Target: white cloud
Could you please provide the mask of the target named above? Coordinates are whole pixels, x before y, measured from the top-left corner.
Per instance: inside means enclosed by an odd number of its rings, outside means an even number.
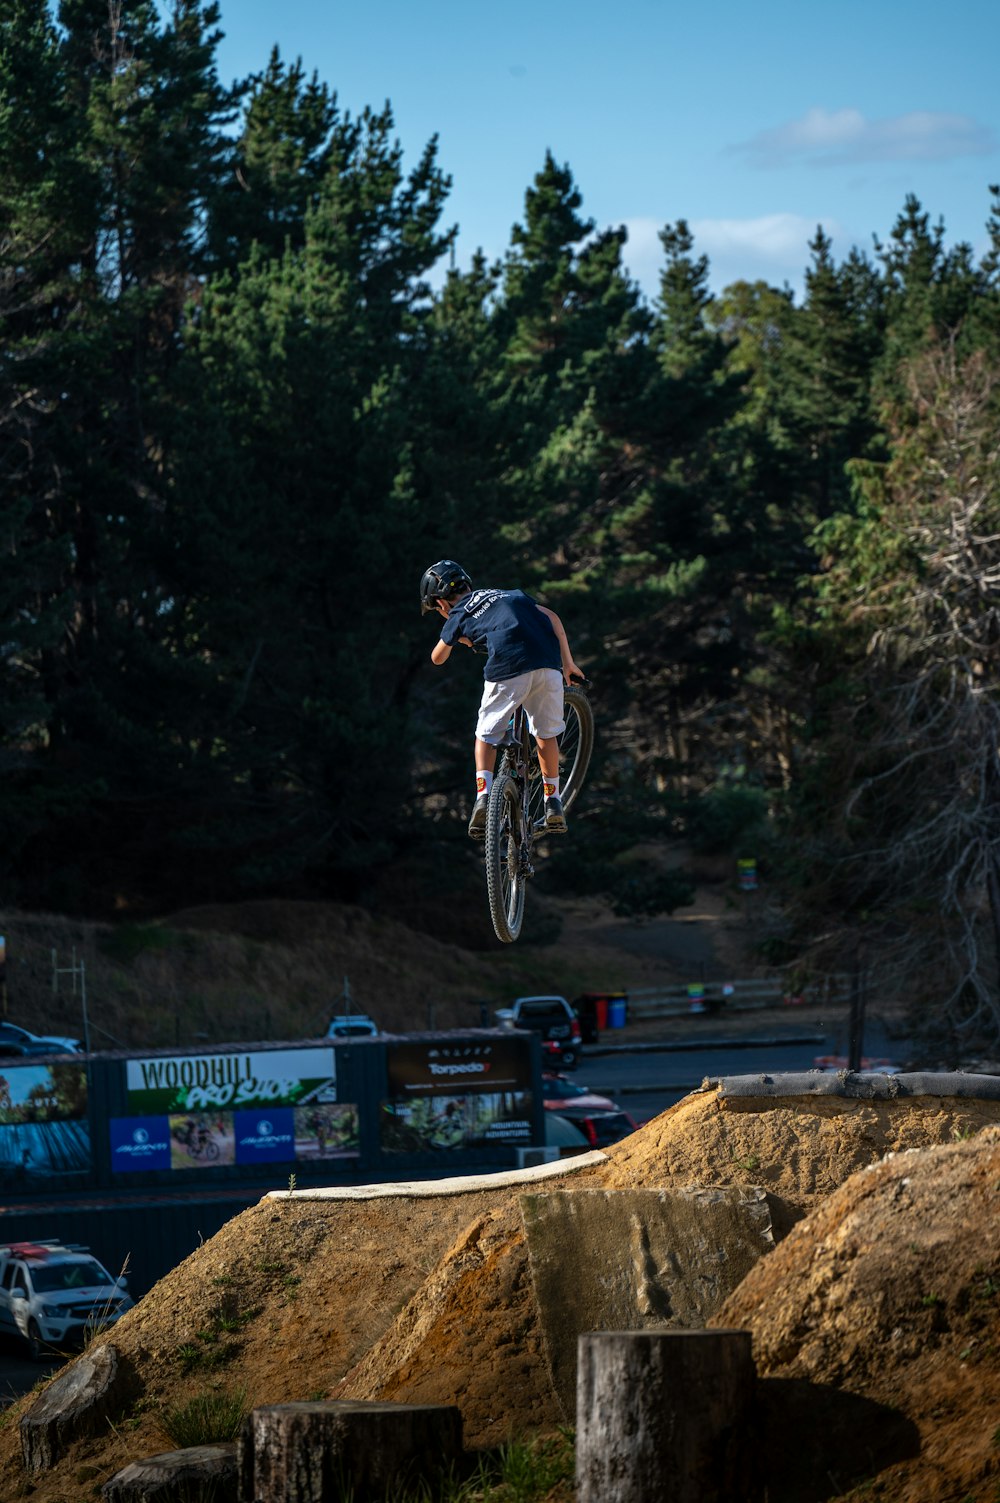
[[[804,160],[820,166],[879,161],[945,161],[964,156],[990,154],[998,148],[994,132],[967,115],[918,111],[879,120],[869,120],[856,109],[827,110],[814,107],[802,117],[759,133],[729,150],[744,155],[753,167],[776,167]]]
[[[745,255],[751,260],[787,263],[791,259],[808,260],[808,242],[815,234],[818,222],[788,212],[766,215],[750,219],[713,219],[693,220],[690,226],[697,246],[701,246],[708,254]],[[832,221],[823,226],[832,238],[839,232],[839,227]]]
[[[805,271],[811,259],[808,247],[815,234],[818,220],[783,212],[746,219],[693,219],[688,224],[694,239],[693,254],[709,256],[709,285],[715,293],[734,281],[763,279],[779,287],[786,282],[796,290],[801,289]],[[649,299],[658,296],[660,275],[664,262],[664,253],[658,237],[662,223],[646,218],[627,220],[628,240],[622,256],[632,276],[638,281]],[[822,226],[834,242],[845,236],[835,220],[825,219]]]

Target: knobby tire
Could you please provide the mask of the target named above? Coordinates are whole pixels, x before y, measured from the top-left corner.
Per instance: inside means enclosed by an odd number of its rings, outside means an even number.
[[[491,789],[487,810],[485,854],[489,906],[495,933],[502,943],[514,942],[520,933],[524,910],[526,877],[521,862],[522,829],[520,791],[517,780],[509,770],[504,757]]]
[[[564,715],[566,726],[560,738],[560,787],[563,806],[567,811],[576,798],[587,774],[594,746],[594,723],[592,709],[585,690],[575,685],[568,685],[564,691]]]

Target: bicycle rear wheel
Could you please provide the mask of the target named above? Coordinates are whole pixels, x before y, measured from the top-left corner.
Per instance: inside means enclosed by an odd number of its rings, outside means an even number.
[[[560,738],[560,784],[563,806],[568,810],[578,794],[588,771],[594,744],[594,723],[591,705],[584,689],[576,685],[568,685],[564,692],[564,707],[565,729]]]
[[[517,939],[522,925],[525,897],[526,872],[521,850],[525,839],[522,827],[521,794],[517,780],[503,762],[494,780],[488,802],[485,843],[485,855],[489,908],[495,932],[502,942],[509,943]]]

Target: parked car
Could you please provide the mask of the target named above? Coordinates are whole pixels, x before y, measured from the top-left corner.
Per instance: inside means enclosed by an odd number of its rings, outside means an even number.
[[[579,1134],[587,1148],[604,1147],[621,1139],[637,1129],[637,1124],[631,1114],[609,1097],[591,1092],[586,1086],[572,1081],[558,1072],[543,1071],[542,1078],[547,1125],[551,1117],[557,1117]]]
[[[0,1038],[0,1060],[41,1056],[52,1056],[53,1054],[65,1052],[61,1047],[49,1043],[39,1042],[8,1040]]]
[[[574,1069],[578,1063],[581,1041],[580,1022],[569,1002],[563,997],[556,995],[535,995],[516,998],[509,1010],[505,1010],[505,1020],[514,1028],[534,1032],[541,1037],[543,1062],[567,1069]]]
[[[547,1110],[559,1112],[567,1103],[594,1111],[617,1111],[620,1107],[609,1097],[594,1093],[585,1085],[573,1081],[560,1072],[542,1070],[542,1077],[544,1104]]]
[[[610,1146],[635,1131],[637,1125],[630,1114],[620,1109],[609,1111],[579,1110],[564,1102],[559,1104],[559,1110],[545,1110],[545,1140],[547,1146],[559,1146],[561,1156]]]
[[[54,1238],[33,1242],[19,1242],[0,1247],[0,1329],[23,1337],[34,1360],[42,1359],[50,1348],[60,1351],[81,1346],[91,1333],[116,1322],[133,1304],[124,1275],[114,1278],[90,1250],[77,1243],[64,1244]]]
[[[337,1015],[331,1019],[325,1037],[337,1039],[353,1039],[377,1036],[381,1032],[374,1020],[370,1016],[359,1014]]]
[[[620,1108],[609,1111],[577,1106],[569,1102],[562,1102],[558,1115],[579,1131],[589,1148],[603,1148],[619,1141],[637,1130],[637,1124],[630,1113]]]
[[[575,1124],[555,1112],[545,1112],[545,1147],[550,1148],[558,1148],[560,1158],[573,1156],[588,1152],[591,1146]]]
[[[38,1035],[18,1025],[5,1020],[0,1022],[0,1046],[11,1044],[35,1045],[40,1044],[47,1046],[47,1053],[68,1052],[78,1052],[82,1050],[81,1040],[62,1036],[46,1035]],[[25,1052],[37,1052],[33,1049]]]

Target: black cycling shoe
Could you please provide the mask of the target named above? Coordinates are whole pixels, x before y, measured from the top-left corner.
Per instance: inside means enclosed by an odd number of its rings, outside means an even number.
[[[485,837],[488,800],[488,795],[484,793],[477,797],[468,826],[468,833],[471,838],[482,841]]]
[[[547,833],[564,833],[567,829],[567,823],[561,800],[555,796],[545,799],[545,828]]]

